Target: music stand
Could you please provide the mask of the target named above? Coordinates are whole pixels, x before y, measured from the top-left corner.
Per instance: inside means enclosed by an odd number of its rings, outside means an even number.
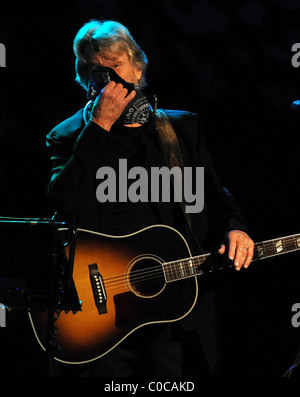
[[[0,217],[0,302],[12,308],[43,311],[48,310],[46,348],[46,366],[48,376],[53,376],[54,372],[53,363],[55,347],[55,314],[57,310],[80,311],[81,307],[73,280],[73,268],[76,239],[76,228],[64,222],[59,222],[49,219],[21,218],[6,218]],[[63,234],[68,236],[68,258],[60,232],[61,228],[67,231]]]

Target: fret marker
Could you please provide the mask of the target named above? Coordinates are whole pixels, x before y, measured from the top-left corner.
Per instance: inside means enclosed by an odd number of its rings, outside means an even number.
[[[263,246],[259,245],[257,247],[257,251],[258,255],[260,258],[264,256],[264,251]]]
[[[296,242],[298,247],[299,249],[300,247],[300,238],[297,238]]]
[[[283,245],[282,240],[278,240],[280,241],[276,242],[275,247],[276,245],[276,252],[279,253],[283,251]]]
[[[185,276],[184,269],[182,262],[180,262],[180,268],[182,276],[183,278]]]
[[[195,273],[195,269],[194,269],[192,260],[189,260],[189,265],[191,270],[191,274],[194,274]]]

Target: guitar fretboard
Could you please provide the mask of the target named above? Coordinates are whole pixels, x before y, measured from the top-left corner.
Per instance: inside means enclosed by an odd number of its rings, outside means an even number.
[[[170,282],[199,275],[203,273],[200,267],[206,260],[211,254],[207,254],[174,261],[162,264],[166,282]]]
[[[166,283],[199,275],[216,270],[220,270],[222,268],[210,264],[204,268],[203,265],[211,254],[206,254],[165,263],[162,265]],[[261,242],[255,244],[253,257],[252,261],[254,261],[294,251],[300,250],[300,234],[299,234],[289,236]]]
[[[297,235],[293,235],[266,241],[255,244],[255,248],[254,252],[253,261],[270,257],[290,252],[295,251],[300,249],[300,234],[295,234]]]

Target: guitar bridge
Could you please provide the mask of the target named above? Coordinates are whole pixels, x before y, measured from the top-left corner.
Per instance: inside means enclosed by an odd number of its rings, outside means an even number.
[[[99,272],[97,264],[96,263],[88,266],[89,267],[90,279],[94,297],[95,302],[99,315],[107,313],[107,306],[106,308],[107,297],[104,284],[103,278]]]

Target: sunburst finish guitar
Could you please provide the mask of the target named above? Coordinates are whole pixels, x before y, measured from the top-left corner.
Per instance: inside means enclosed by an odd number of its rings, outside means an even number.
[[[83,363],[95,360],[109,352],[131,333],[142,326],[153,323],[170,322],[179,320],[186,316],[194,307],[198,294],[197,276],[214,270],[215,265],[210,254],[192,257],[187,243],[181,234],[169,226],[155,225],[126,236],[111,236],[80,229],[77,233],[73,278],[81,305],[81,310],[75,313],[62,311],[55,323],[57,329],[56,342],[59,347],[54,358],[59,361],[72,364]],[[261,259],[300,249],[300,234],[255,244],[254,260]],[[45,343],[47,313],[31,312],[29,316],[37,339],[44,349]]]

